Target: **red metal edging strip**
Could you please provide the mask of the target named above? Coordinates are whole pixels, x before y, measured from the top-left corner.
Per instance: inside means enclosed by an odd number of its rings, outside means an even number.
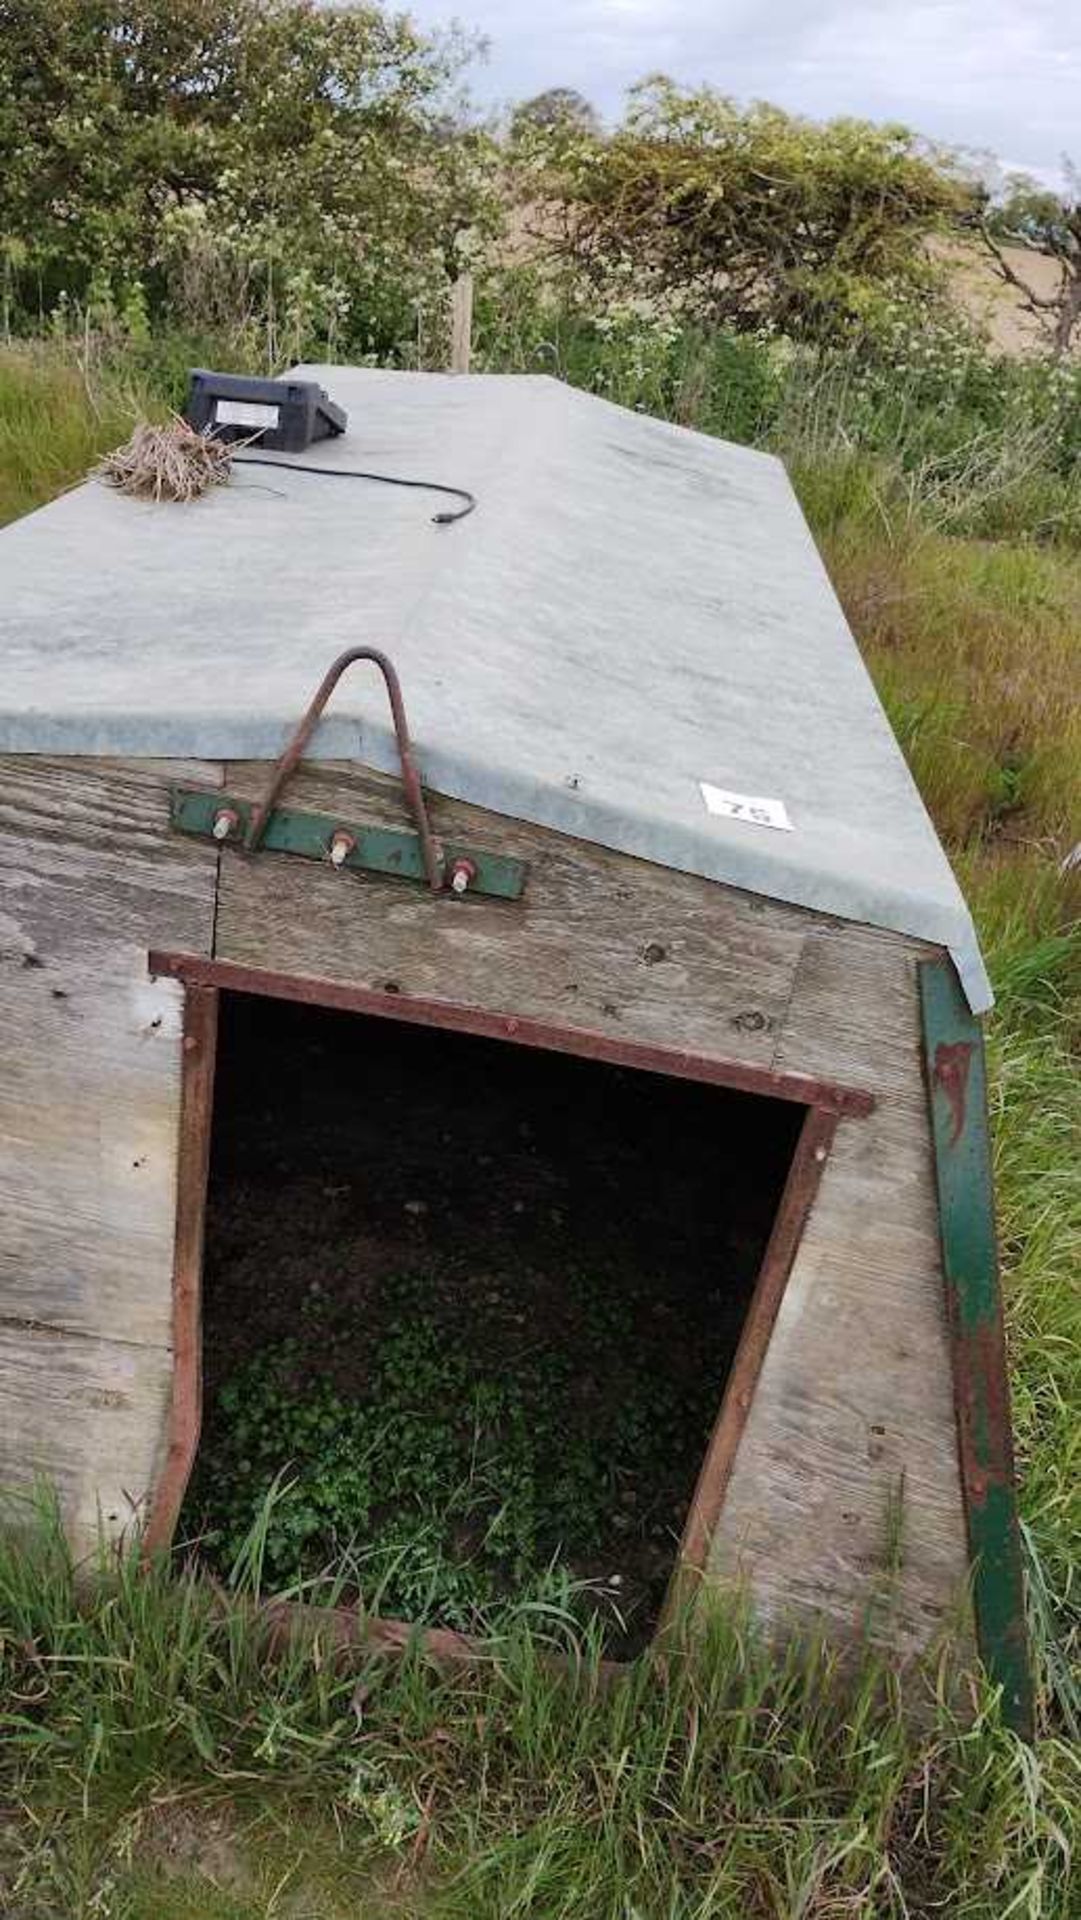
[[[287,975],[227,961],[154,950],[147,956],[150,974],[175,978],[189,985],[254,994],[507,1041],[530,1047],[722,1086],[815,1107],[836,1115],[866,1116],[875,1106],[870,1092],[795,1073],[778,1073],[729,1059],[617,1038],[596,1032],[493,1011],[464,1003],[426,999],[308,976]]]
[[[140,1548],[146,1559],[170,1545],[196,1454],[201,1429],[202,1389],[201,1276],[217,1041],[218,993],[213,987],[197,984],[188,986],[184,1010],[173,1292],[173,1371],[166,1460],[157,1482]]]
[[[982,1032],[968,1006],[950,958],[919,963],[925,1059],[937,1185],[944,1280],[951,1335],[959,1457],[973,1576],[973,1596],[980,1653],[990,1678],[1001,1687],[1004,1718],[1023,1736],[1032,1737],[1034,1707],[1027,1649],[1020,1541],[1015,1494],[1009,1394],[995,1232],[992,1177]]]

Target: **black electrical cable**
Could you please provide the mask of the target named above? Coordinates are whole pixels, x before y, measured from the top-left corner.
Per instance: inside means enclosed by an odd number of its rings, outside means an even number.
[[[433,523],[439,525],[453,524],[471,514],[478,504],[475,496],[466,489],[446,484],[388,475],[382,473],[297,462],[274,457],[245,454],[233,455],[235,465],[261,464],[268,467],[278,467],[300,472],[359,479],[411,489],[442,493],[462,500],[465,504],[456,511],[442,511],[431,516]]]

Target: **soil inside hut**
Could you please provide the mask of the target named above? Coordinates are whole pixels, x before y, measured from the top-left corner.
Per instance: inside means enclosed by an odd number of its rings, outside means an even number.
[[[266,1572],[282,1584],[352,1554],[351,1585],[382,1614],[471,1629],[500,1605],[545,1597],[604,1618],[610,1651],[632,1653],[652,1632],[794,1147],[803,1110],[753,1096],[410,1025],[242,996],[223,995],[204,1277],[205,1427],[180,1531],[218,1571],[226,1571],[277,1475],[266,1538]]]

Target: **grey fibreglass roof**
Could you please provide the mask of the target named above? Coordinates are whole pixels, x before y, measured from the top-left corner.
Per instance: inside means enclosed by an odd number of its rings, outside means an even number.
[[[315,467],[368,467],[472,488],[479,509],[455,526],[432,525],[439,496],[256,466],[190,506],[139,504],[92,481],[0,533],[0,751],[225,758],[274,758],[330,660],[352,643],[383,647],[398,665],[423,777],[434,790],[633,854],[830,914],[922,937],[951,948],[974,1010],[991,1000],[967,908],[883,713],[781,465],[775,458],[633,413],[543,376],[457,376],[313,366],[296,371],[319,380],[349,411],[349,432],[298,457]],[[355,758],[393,773],[397,763],[381,686],[372,670],[357,666],[342,684],[312,746],[313,758]],[[791,832],[717,816],[705,806],[700,784],[783,801]]]

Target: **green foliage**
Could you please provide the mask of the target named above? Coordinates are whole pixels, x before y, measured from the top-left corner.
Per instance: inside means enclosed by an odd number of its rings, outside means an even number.
[[[494,229],[499,211],[488,185],[488,146],[480,135],[448,122],[448,102],[467,49],[455,38],[427,39],[408,20],[372,6],[311,7],[300,0],[191,0],[166,8],[136,0],[21,0],[6,10],[0,44],[0,254],[5,266],[8,318],[50,314],[62,296],[94,318],[140,301],[184,324],[242,333],[254,324],[269,333],[269,358],[285,359],[301,335],[386,351],[414,331],[416,303],[438,299],[455,267],[458,238]]]
[[[991,355],[964,324],[947,313],[916,316],[904,301],[881,301],[873,337],[858,344],[797,341],[767,330],[740,332],[659,314],[649,302],[574,302],[552,289],[533,268],[521,267],[490,276],[481,285],[477,308],[476,362],[490,371],[539,367],[624,405],[780,453],[798,475],[817,528],[827,527],[825,493],[833,493],[833,512],[850,524],[855,504],[846,490],[856,488],[877,527],[899,520],[979,537],[1081,544],[1081,365],[1015,361]]]
[[[515,142],[539,131],[559,130],[564,133],[596,134],[600,132],[600,119],[595,109],[587,99],[574,88],[555,86],[521,102],[515,107],[511,116],[509,131],[511,141]]]
[[[767,325],[799,335],[836,335],[841,327],[862,333],[881,294],[900,287],[927,296],[936,283],[921,241],[929,230],[960,210],[964,191],[939,160],[906,129],[843,119],[821,126],[760,103],[745,109],[709,89],[686,93],[663,77],[633,88],[627,117],[611,139],[577,134],[563,126],[535,143],[524,173],[523,195],[542,208],[546,228],[556,227],[562,259],[607,302],[629,299],[637,308],[748,329]]]
[[[137,405],[141,411],[152,403],[135,379],[89,385],[76,361],[48,350],[30,349],[0,354],[0,525],[41,504],[84,477],[89,467],[110,447],[126,439],[131,430],[131,409]]]
[[[1012,174],[1007,179],[1005,191],[994,198],[987,196],[985,207],[985,222],[990,232],[1005,240],[1015,240],[1048,252],[1067,253],[1073,237],[1071,219],[1074,202],[1081,203],[1081,184],[1076,169],[1070,169],[1071,177],[1065,191],[1057,192],[1024,174]]]
[[[213,1590],[190,1571],[139,1570],[133,1559],[78,1583],[54,1519],[0,1543],[0,1906],[29,1920],[213,1915],[229,1920],[290,1914],[321,1920],[398,1912],[446,1920],[629,1920],[725,1920],[844,1912],[855,1920],[902,1920],[937,1911],[957,1920],[1068,1920],[1079,1783],[1077,1751],[1052,1737],[1026,1753],[977,1691],[953,1710],[956,1675],[909,1668],[904,1684],[869,1658],[846,1674],[824,1648],[765,1646],[738,1604],[715,1608],[692,1645],[678,1628],[664,1658],[644,1658],[618,1676],[601,1677],[596,1642],[575,1640],[557,1614],[521,1613],[470,1667],[438,1667],[415,1648],[400,1659],[361,1649],[335,1660],[317,1629],[283,1640],[248,1581]]]
[[[333,1365],[334,1333],[310,1314],[305,1339],[262,1350],[223,1387],[201,1454],[199,1472],[185,1511],[206,1555],[223,1571],[233,1565],[271,1486],[277,1489],[264,1545],[265,1570],[277,1582],[293,1583],[351,1555],[363,1593],[396,1617],[430,1616],[462,1629],[512,1598],[538,1599],[580,1588],[575,1604],[584,1618],[602,1604],[617,1617],[630,1585],[605,1557],[633,1532],[648,1535],[663,1587],[674,1549],[672,1512],[646,1508],[643,1496],[675,1456],[692,1475],[714,1415],[716,1366],[705,1355],[693,1385],[680,1392],[643,1352],[621,1356],[618,1337],[636,1275],[567,1272],[564,1290],[582,1316],[577,1341],[610,1354],[605,1392],[581,1393],[582,1360],[565,1343],[537,1340],[509,1371],[501,1362],[505,1296],[495,1282],[470,1294],[470,1310],[449,1327],[426,1310],[436,1276],[417,1270],[382,1282],[385,1316],[373,1330],[364,1392],[345,1396],[319,1366],[320,1350]],[[649,1295],[649,1276],[638,1275],[638,1290]]]

